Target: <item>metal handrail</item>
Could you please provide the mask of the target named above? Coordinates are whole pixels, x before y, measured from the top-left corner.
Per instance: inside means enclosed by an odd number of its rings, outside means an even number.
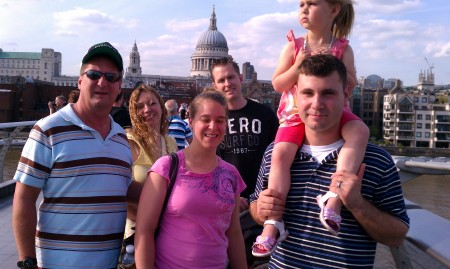
[[[9,129],[14,129],[11,132],[7,131],[7,137],[2,139],[3,144],[1,149],[0,152],[0,183],[3,182],[3,175],[4,161],[7,153],[14,140],[21,131],[25,128],[31,126],[32,126],[38,121],[25,121],[21,122],[18,122],[0,123],[0,130]]]

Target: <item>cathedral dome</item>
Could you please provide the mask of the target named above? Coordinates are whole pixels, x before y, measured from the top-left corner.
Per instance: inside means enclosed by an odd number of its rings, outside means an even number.
[[[217,30],[217,28],[214,30],[211,28],[201,34],[197,44],[196,48],[223,48],[228,49],[227,42],[225,37],[221,32]]]
[[[217,28],[217,23],[216,16],[214,8],[213,7],[213,11],[211,15],[209,29],[201,34],[197,44],[196,49],[208,49],[215,48],[224,49],[228,50],[227,42],[225,37]]]
[[[198,40],[195,52],[192,54],[191,59],[192,64],[191,71],[191,76],[205,76],[205,77],[210,75],[210,68],[212,65],[214,60],[226,57],[231,57],[228,54],[228,48],[227,41],[225,37],[217,28],[217,23],[215,11],[214,7],[211,15],[209,28],[201,34]]]

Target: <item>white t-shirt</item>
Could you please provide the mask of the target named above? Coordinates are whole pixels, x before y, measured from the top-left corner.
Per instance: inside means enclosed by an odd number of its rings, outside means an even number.
[[[321,163],[323,159],[327,156],[333,151],[343,146],[345,141],[341,139],[331,144],[322,146],[314,146],[303,144],[300,150],[305,153],[311,154],[315,159],[317,163]]]

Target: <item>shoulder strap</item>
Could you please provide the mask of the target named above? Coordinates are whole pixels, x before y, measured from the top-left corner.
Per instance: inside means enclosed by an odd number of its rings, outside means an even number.
[[[289,42],[294,42],[294,56],[293,63],[294,63],[297,56],[300,50],[303,49],[304,38],[302,37],[296,38],[294,34],[293,30],[289,30],[287,34],[287,38]]]
[[[177,153],[173,152],[171,153],[170,154],[170,160],[171,160],[169,173],[169,177],[170,179],[165,198],[161,211],[160,218],[159,216],[158,227],[161,222],[163,216],[174,185],[177,176],[178,168],[178,158]]]

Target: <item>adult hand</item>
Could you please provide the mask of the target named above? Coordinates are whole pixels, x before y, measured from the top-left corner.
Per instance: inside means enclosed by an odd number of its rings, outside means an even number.
[[[246,210],[250,208],[249,207],[248,199],[244,198],[245,197],[240,197],[240,213],[241,213]]]
[[[269,218],[272,219],[282,218],[285,206],[285,201],[280,193],[272,189],[267,189],[260,192],[259,197],[257,200],[257,214],[258,220],[262,223]]]
[[[332,181],[331,180],[330,191],[331,191],[339,195],[342,202],[347,208],[348,210],[352,211],[353,208],[357,208],[359,206],[363,203],[363,198],[361,192],[362,180],[364,173],[366,164],[365,166],[364,162],[360,167],[357,175],[347,171],[338,171],[334,173],[331,177]]]
[[[53,108],[53,104],[50,100],[48,103],[48,106],[51,110]]]

